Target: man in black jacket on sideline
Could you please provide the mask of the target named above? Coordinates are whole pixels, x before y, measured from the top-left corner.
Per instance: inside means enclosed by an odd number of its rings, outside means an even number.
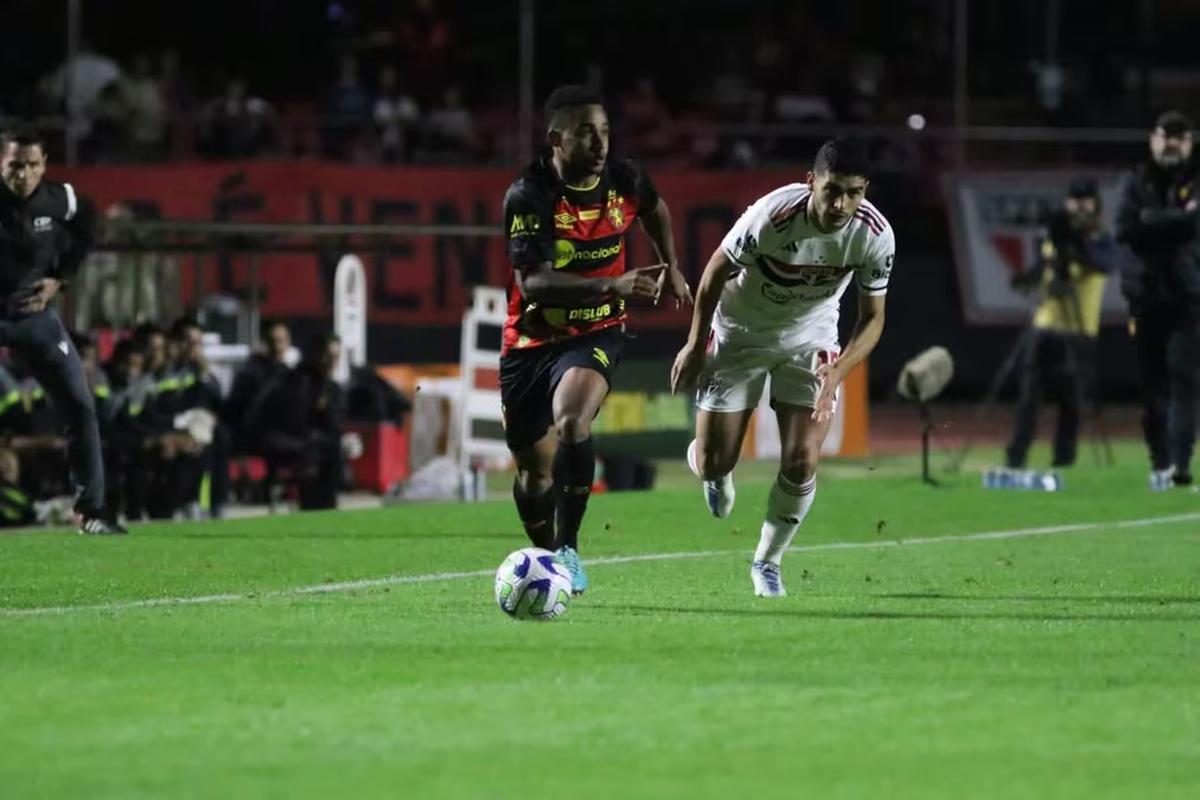
[[[34,376],[49,393],[69,426],[69,460],[76,493],[75,508],[80,534],[119,534],[127,532],[104,512],[104,473],[96,410],[78,354],[58,315],[48,305],[64,284],[76,273],[94,238],[94,213],[89,204],[81,203],[71,184],[42,180],[47,160],[44,141],[38,134],[26,131],[6,133],[0,140],[0,342],[25,358]]]
[[[1192,121],[1178,111],[1169,111],[1159,116],[1150,135],[1151,158],[1137,167],[1125,187],[1117,221],[1117,236],[1138,258],[1122,275],[1121,288],[1128,302],[1139,363],[1143,409],[1143,430],[1152,465],[1150,483],[1153,490],[1192,484],[1191,463],[1195,438],[1197,373],[1200,368],[1200,226],[1200,166],[1193,157]]]

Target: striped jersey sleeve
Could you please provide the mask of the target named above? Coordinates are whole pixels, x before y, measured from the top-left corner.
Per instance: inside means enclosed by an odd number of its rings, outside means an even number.
[[[741,267],[751,266],[755,257],[762,252],[771,250],[795,218],[806,211],[810,192],[806,184],[790,184],[771,192],[750,205],[724,237],[720,247],[730,260]]]

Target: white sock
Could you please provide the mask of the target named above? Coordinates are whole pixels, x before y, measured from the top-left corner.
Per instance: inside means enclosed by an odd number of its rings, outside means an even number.
[[[754,557],[754,561],[768,561],[779,566],[783,554],[789,546],[812,505],[815,494],[815,476],[802,484],[795,483],[780,474],[769,495],[766,514],[761,531],[760,540]]]

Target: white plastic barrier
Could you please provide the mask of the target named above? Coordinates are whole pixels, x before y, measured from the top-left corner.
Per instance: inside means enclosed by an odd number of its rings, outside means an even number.
[[[481,345],[480,329],[484,326],[502,328],[507,314],[507,299],[505,290],[489,287],[475,287],[473,295],[473,303],[465,315],[462,326],[460,394],[457,406],[459,458],[459,466],[463,476],[463,497],[469,500],[483,499],[483,474],[487,468],[502,468],[510,462],[510,456],[504,437],[497,431],[495,436],[474,430],[477,422],[494,423],[487,427],[494,428],[503,421],[499,388],[480,388],[480,372],[495,374],[499,371],[500,355],[499,342],[494,348]],[[485,386],[490,386],[492,381],[484,381]]]

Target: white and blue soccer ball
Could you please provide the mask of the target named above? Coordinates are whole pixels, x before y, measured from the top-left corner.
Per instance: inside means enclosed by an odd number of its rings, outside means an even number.
[[[530,547],[515,551],[508,555],[497,571],[495,581],[495,596],[497,604],[504,613],[514,618],[547,621],[561,617],[566,611],[571,598],[571,580],[567,568],[548,550]]]

